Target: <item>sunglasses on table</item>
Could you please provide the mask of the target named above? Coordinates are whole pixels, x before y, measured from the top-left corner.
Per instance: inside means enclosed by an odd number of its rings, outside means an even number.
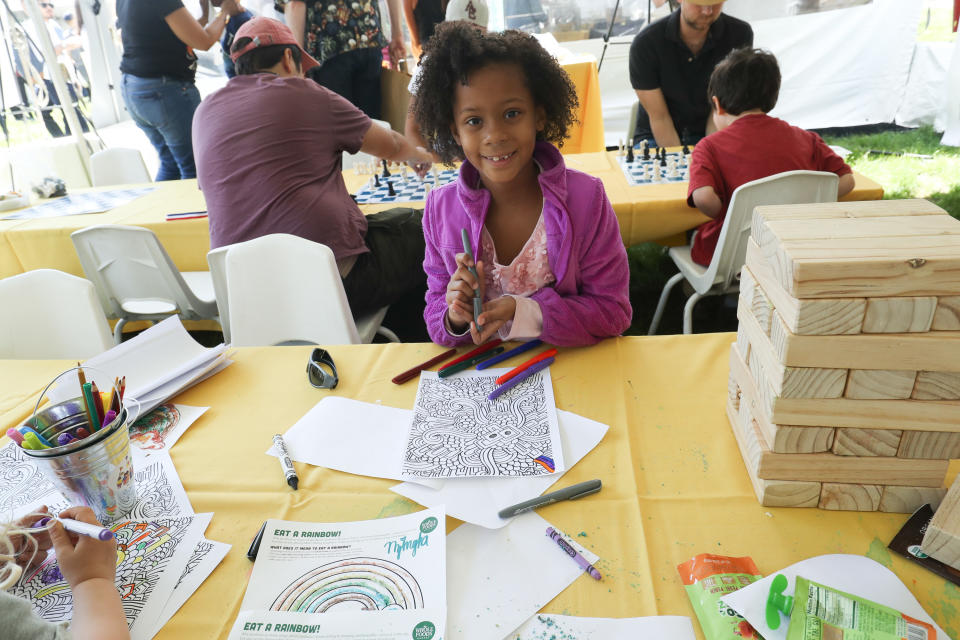
[[[39,3],[39,6],[42,8],[54,8],[54,4],[50,3]]]
[[[335,389],[338,383],[338,374],[333,360],[329,353],[324,349],[315,347],[306,368],[308,380],[314,388],[329,389]]]

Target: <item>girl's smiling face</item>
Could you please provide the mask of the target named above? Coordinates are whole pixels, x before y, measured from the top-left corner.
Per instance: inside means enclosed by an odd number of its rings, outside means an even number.
[[[543,130],[545,119],[544,110],[535,105],[533,97],[526,85],[523,72],[518,65],[509,63],[495,63],[483,67],[470,74],[466,84],[457,85],[454,102],[452,132],[454,138],[463,150],[464,157],[478,169],[485,183],[491,187],[493,182],[505,186],[532,169],[532,157],[538,132]]]

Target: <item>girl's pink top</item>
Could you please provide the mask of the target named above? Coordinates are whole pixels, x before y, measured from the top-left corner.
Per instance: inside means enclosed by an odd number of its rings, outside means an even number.
[[[492,265],[485,273],[486,298],[493,299],[506,295],[514,297],[517,305],[513,320],[502,327],[499,332],[502,340],[529,339],[538,338],[542,330],[542,312],[539,305],[528,297],[535,292],[554,283],[556,279],[550,267],[547,255],[547,237],[542,213],[532,233],[519,253],[509,265],[501,265],[497,259],[494,242],[485,225],[481,232],[481,259],[485,265]]]

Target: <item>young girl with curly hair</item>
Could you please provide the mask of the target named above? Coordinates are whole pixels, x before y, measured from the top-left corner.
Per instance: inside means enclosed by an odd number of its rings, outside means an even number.
[[[0,524],[0,635],[7,640],[87,640],[126,640],[130,637],[120,595],[115,586],[117,551],[116,540],[104,541],[67,532],[57,520],[51,519],[45,508],[10,524]],[[70,586],[73,597],[73,615],[70,625],[46,622],[33,613],[30,602],[5,592],[20,581],[22,574],[43,563],[51,544],[55,551],[59,570]],[[72,507],[61,512],[58,516],[93,524],[99,524],[90,507]]]
[[[414,112],[423,135],[439,158],[448,164],[463,158],[457,181],[432,191],[427,198],[423,222],[426,247],[424,266],[429,283],[424,316],[431,339],[440,344],[482,343],[497,334],[504,339],[540,339],[559,346],[588,345],[619,334],[629,326],[632,312],[628,295],[629,270],[617,220],[600,180],[566,167],[556,144],[563,144],[578,100],[569,77],[532,36],[519,32],[483,33],[463,22],[441,24],[425,49]],[[472,301],[475,287],[481,292],[483,311],[474,323]],[[463,250],[460,231],[465,228],[476,259],[476,265]],[[479,281],[468,269],[475,266]]]

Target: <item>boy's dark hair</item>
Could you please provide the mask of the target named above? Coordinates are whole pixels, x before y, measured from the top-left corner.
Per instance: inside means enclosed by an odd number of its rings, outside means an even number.
[[[293,45],[271,45],[253,49],[238,58],[235,63],[235,71],[237,75],[247,75],[257,73],[270,68],[279,63],[283,56],[285,50],[291,50],[293,61],[299,69],[302,57],[300,47]],[[248,45],[253,40],[247,36],[236,40],[231,47],[232,51],[236,51]]]
[[[771,111],[777,103],[781,80],[780,70],[776,58],[772,53],[760,49],[740,48],[732,51],[715,67],[708,84],[708,100],[716,96],[720,106],[731,115],[737,115],[753,109],[760,109],[765,113]]]
[[[417,87],[417,96],[412,107],[414,116],[427,143],[443,162],[450,164],[462,158],[463,151],[452,135],[453,109],[456,86],[466,83],[470,74],[490,64],[503,63],[515,64],[521,69],[536,106],[545,110],[545,126],[536,138],[561,146],[575,120],[574,114],[578,101],[573,83],[554,58],[544,50],[534,37],[519,31],[505,31],[501,33],[482,33],[471,24],[460,21],[439,24],[425,47]]]

